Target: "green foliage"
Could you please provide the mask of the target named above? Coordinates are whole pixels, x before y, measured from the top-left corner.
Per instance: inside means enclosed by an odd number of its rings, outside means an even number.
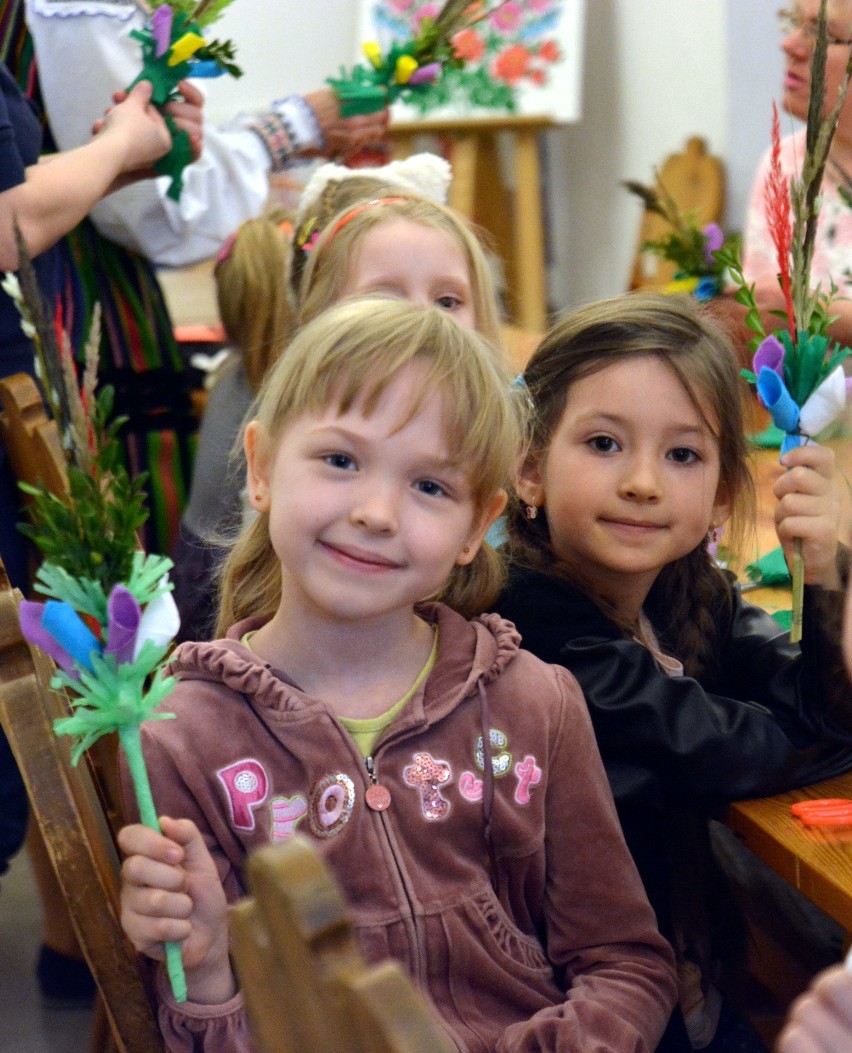
[[[696,227],[690,227],[681,232],[673,232],[661,238],[645,241],[642,246],[642,250],[649,251],[662,258],[675,264],[679,272],[689,275],[712,274],[718,269],[708,262],[705,256],[705,239],[703,233]]]
[[[755,285],[747,282],[743,273],[739,242],[733,242],[719,250],[714,254],[717,260],[730,275],[737,288],[734,298],[737,302],[746,308],[745,324],[749,330],[756,334],[749,342],[749,349],[753,351],[767,335],[756,301],[754,293]]]
[[[129,580],[137,544],[136,533],[147,517],[144,501],[144,474],[131,479],[122,461],[117,432],[127,418],[110,419],[113,406],[113,390],[105,386],[98,395],[92,415],[94,446],[90,471],[84,471],[74,464],[68,466],[69,493],[60,495],[49,493],[44,486],[34,487],[21,483],[21,488],[33,499],[28,511],[32,524],[20,526],[21,531],[33,541],[47,561],[75,578],[97,583],[107,593],[115,583]]]
[[[223,70],[235,78],[243,76],[243,70],[233,62],[237,49],[231,40],[222,41],[216,40],[208,43],[197,51],[195,57],[201,60],[215,61]]]
[[[155,10],[161,6],[169,6],[176,14],[181,13],[188,21],[193,21],[201,28],[211,24],[218,20],[232,0],[205,0],[201,3],[197,0],[149,0],[151,7]]]

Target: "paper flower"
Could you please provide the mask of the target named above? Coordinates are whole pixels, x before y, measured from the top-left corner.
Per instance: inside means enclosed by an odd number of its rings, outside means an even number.
[[[831,110],[823,118],[825,61],[827,51],[826,0],[821,0],[810,70],[811,93],[808,108],[805,151],[801,176],[787,182],[780,165],[781,139],[777,108],[773,103],[772,146],[769,171],[764,190],[764,205],[778,263],[778,279],[784,302],[784,328],[767,335],[755,298],[753,286],[746,283],[737,253],[729,253],[724,260],[738,286],[735,299],[747,308],[746,325],[756,334],[749,345],[755,350],[753,371],[743,370],[743,376],[756,386],[760,398],[783,435],[780,453],[812,440],[844,411],[849,390],[841,364],[851,353],[829,337],[832,301],[837,291],[834,285],[827,293],[809,284],[819,206],[819,193],[828,155],[852,72],[852,62],[847,63],[846,72]],[[804,575],[801,540],[795,539],[792,563],[793,601],[791,641],[801,640]]]
[[[694,295],[701,302],[709,301],[722,292],[727,264],[718,256],[735,245],[735,239],[726,237],[718,223],[710,223],[700,228],[692,216],[683,214],[660,180],[659,174],[655,172],[656,186],[652,187],[630,180],[623,183],[626,189],[641,199],[646,210],[661,216],[671,227],[671,232],[660,238],[644,242],[640,248],[676,265],[674,279],[666,285],[663,291],[672,294],[685,293]]]
[[[140,724],[147,719],[168,719],[172,714],[156,712],[175,682],[162,674],[179,622],[167,575],[173,563],[166,558],[137,550],[136,532],[145,519],[139,480],[131,480],[120,456],[116,431],[124,421],[112,419],[112,390],[106,387],[95,397],[99,332],[89,335],[82,392],[66,334],[59,343],[40,297],[25,243],[16,227],[21,270],[19,309],[24,317],[35,320],[37,351],[64,397],[51,401],[68,453],[68,491],[60,494],[21,484],[32,499],[28,509],[32,524],[21,528],[45,556],[33,586],[46,602],[24,601],[19,605],[22,635],[46,652],[59,666],[50,686],[68,689],[73,715],[54,722],[55,733],[76,736],[71,762],[76,764],[84,751],[103,735],[115,731],[127,757],[142,821],[154,829],[160,829],[141,750]],[[185,1000],[187,991],[178,944],[166,944],[167,967],[176,999]]]
[[[188,4],[178,0],[158,4],[144,29],[133,29],[130,34],[141,43],[144,68],[128,87],[128,91],[141,80],[149,80],[153,87],[152,102],[160,108],[179,97],[178,84],[183,78],[216,77],[228,74],[236,78],[242,75],[241,69],[234,64],[235,48],[231,41],[209,41],[203,36],[202,28],[216,19],[231,0],[203,0],[199,3]],[[192,160],[192,151],[187,132],[177,128],[170,116],[166,115],[166,122],[172,134],[172,146],[169,152],[155,164],[158,174],[171,176],[168,195],[176,200],[181,196],[183,170]]]
[[[511,0],[494,3],[473,3],[469,0],[448,0],[441,6],[430,3],[400,7],[396,4],[382,16],[381,5],[376,12],[392,33],[393,41],[385,52],[377,41],[366,41],[361,47],[368,62],[327,80],[339,99],[341,113],[344,117],[375,112],[402,98],[409,102],[424,100],[424,108],[441,103],[434,96],[447,72],[462,70],[467,61],[477,59],[485,53],[489,41],[499,39],[494,31],[479,34],[470,27],[510,7],[521,7]],[[512,110],[512,92],[500,104]]]

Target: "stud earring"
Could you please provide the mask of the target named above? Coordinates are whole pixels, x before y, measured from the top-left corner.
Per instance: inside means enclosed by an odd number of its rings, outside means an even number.
[[[536,520],[538,513],[538,507],[534,505],[525,505],[525,515],[528,520]]]
[[[707,541],[709,545],[717,545],[722,532],[721,527],[711,526],[707,534]]]

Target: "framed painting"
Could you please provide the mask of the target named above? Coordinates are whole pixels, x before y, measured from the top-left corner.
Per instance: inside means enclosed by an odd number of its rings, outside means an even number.
[[[441,123],[449,119],[497,118],[504,117],[542,117],[557,122],[575,122],[581,115],[582,62],[585,0],[473,0],[472,6],[481,8],[485,16],[454,37],[456,52],[466,60],[462,69],[450,69],[428,92],[418,93],[414,100],[393,104],[394,120]],[[384,53],[392,42],[411,38],[425,17],[434,16],[442,6],[440,0],[359,0],[359,51],[355,61],[363,62],[362,42],[377,41]]]

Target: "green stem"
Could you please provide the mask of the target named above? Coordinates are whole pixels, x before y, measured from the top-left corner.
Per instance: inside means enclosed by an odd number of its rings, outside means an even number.
[[[790,639],[793,643],[800,642],[802,638],[803,606],[804,574],[804,566],[802,550],[802,542],[801,538],[795,538],[794,543],[791,573],[792,579],[792,609]]]
[[[141,819],[144,825],[158,832],[161,830],[153,800],[147,771],[141,746],[141,738],[138,724],[130,724],[119,728],[119,738],[128,762]],[[181,956],[180,944],[175,942],[165,942],[165,949],[167,970],[173,994],[177,1002],[187,1001],[187,986]]]

